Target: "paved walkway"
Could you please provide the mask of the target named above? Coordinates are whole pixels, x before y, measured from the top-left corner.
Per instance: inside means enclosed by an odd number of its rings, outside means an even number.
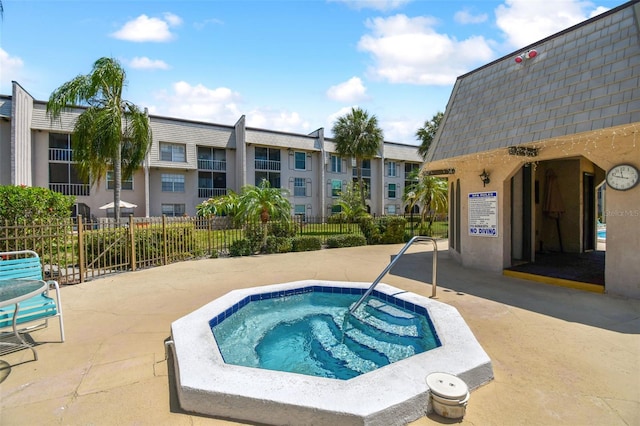
[[[346,280],[372,282],[402,246],[389,245],[251,257],[199,260],[121,274],[62,289],[67,338],[65,343],[54,343],[58,336],[56,326],[32,334],[38,344],[39,361],[31,362],[31,350],[0,356],[0,425],[227,425],[239,423],[184,413],[179,409],[165,357],[164,341],[169,337],[171,322],[232,289],[305,279]],[[456,306],[493,362],[495,380],[473,392],[462,425],[640,425],[640,302],[515,279],[498,274],[462,268],[441,251],[438,260],[438,300]],[[430,297],[431,257],[428,246],[413,246],[382,282]],[[459,423],[431,414],[413,423],[415,426]]]

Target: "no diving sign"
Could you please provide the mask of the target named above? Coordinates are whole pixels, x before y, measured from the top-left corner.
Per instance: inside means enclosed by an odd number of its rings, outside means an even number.
[[[497,213],[498,205],[497,201],[498,195],[496,191],[490,192],[477,192],[468,194],[469,230],[469,235],[473,236],[498,237],[498,218]]]

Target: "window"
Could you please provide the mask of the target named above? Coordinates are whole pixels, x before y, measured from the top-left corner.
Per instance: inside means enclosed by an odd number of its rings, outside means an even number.
[[[198,171],[198,198],[209,198],[222,195],[226,195],[226,173],[220,172],[202,171]]]
[[[112,190],[115,189],[114,171],[107,171],[106,179],[107,187],[108,190]],[[121,189],[124,190],[133,190],[133,177],[128,178],[130,179],[123,179],[121,183]]]
[[[302,205],[296,204],[294,207],[294,215],[300,217],[304,222],[306,215],[306,207],[303,203]]]
[[[392,183],[388,184],[388,193],[387,198],[391,199],[395,199],[396,197],[396,184],[390,184]]]
[[[184,216],[186,212],[185,208],[185,204],[162,204],[161,207],[162,215],[170,216],[171,217],[175,217]]]
[[[279,172],[257,171],[255,173],[255,185],[258,186],[261,184],[262,180],[267,180],[272,188],[281,188],[281,180]]]
[[[331,182],[331,193],[332,197],[339,197],[342,191],[342,180],[338,180],[334,179]]]
[[[205,170],[226,171],[226,151],[223,149],[217,149],[209,147],[198,147],[198,169]]]
[[[186,162],[185,151],[185,145],[180,144],[160,143],[160,160],[164,161],[175,162]]]
[[[342,211],[342,207],[339,205],[336,204],[331,206],[331,213],[334,214],[340,213]]]
[[[363,184],[365,193],[365,198],[369,200],[371,199],[371,178],[366,178],[366,177],[362,179]],[[358,185],[359,183],[357,177],[353,177],[352,181],[354,185]]]
[[[49,133],[49,161],[61,161],[68,162],[72,161],[72,151],[71,147],[70,134]]]
[[[387,162],[387,176],[390,177],[397,177],[397,163],[395,162],[389,161],[391,162]]]
[[[73,160],[71,145],[71,136],[67,134],[49,133],[49,162],[48,166],[49,184],[49,189],[56,192],[66,195],[77,196],[90,196],[90,186],[88,180],[80,178],[77,167]]]
[[[304,178],[295,178],[294,181],[294,196],[299,197],[303,197],[307,196],[306,191],[306,179]]]
[[[363,160],[362,161],[362,176],[365,177],[371,177],[371,160],[369,159],[365,159]],[[357,166],[354,166],[353,172],[352,172],[354,177],[358,176],[357,175]]]
[[[294,169],[297,170],[306,170],[306,154],[303,152],[295,152],[294,155],[294,160],[295,158],[294,165]]]
[[[281,159],[280,150],[271,148],[259,147],[255,147],[255,169],[260,170],[268,170],[277,171],[281,170]]]
[[[405,179],[409,179],[411,173],[420,168],[420,165],[416,163],[405,163]]]
[[[185,179],[184,175],[163,173],[161,176],[162,186],[162,192],[185,192]]]
[[[405,163],[405,176],[404,189],[405,193],[412,190],[413,185],[415,185],[418,181],[417,177],[412,179],[410,178],[413,172],[419,170],[420,165],[416,163]]]
[[[331,172],[336,173],[342,173],[342,160],[340,157],[335,155],[330,155]]]
[[[395,215],[396,213],[396,206],[394,205],[388,205],[387,208],[387,214],[391,215]]]

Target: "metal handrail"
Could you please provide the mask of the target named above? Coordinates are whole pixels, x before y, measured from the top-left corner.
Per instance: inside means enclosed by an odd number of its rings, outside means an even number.
[[[371,293],[375,287],[390,270],[411,245],[415,242],[428,241],[432,242],[434,247],[432,279],[432,297],[435,298],[437,286],[436,282],[437,270],[437,244],[434,238],[423,236],[414,236],[398,253],[395,257],[382,272],[373,282],[372,284],[356,303],[348,310],[351,315]]]

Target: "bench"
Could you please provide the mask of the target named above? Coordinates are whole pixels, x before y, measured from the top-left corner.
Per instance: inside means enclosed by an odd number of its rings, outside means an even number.
[[[65,341],[62,311],[60,299],[60,290],[57,281],[47,280],[47,289],[42,293],[20,302],[16,324],[24,324],[39,323],[16,330],[23,333],[48,327],[48,320],[57,317],[59,322],[61,342]],[[0,252],[0,287],[6,281],[18,279],[26,279],[43,281],[42,266],[38,254],[30,250],[21,250],[23,251]],[[13,327],[14,305],[0,307],[0,329]],[[55,299],[48,295],[51,289],[55,290]]]

